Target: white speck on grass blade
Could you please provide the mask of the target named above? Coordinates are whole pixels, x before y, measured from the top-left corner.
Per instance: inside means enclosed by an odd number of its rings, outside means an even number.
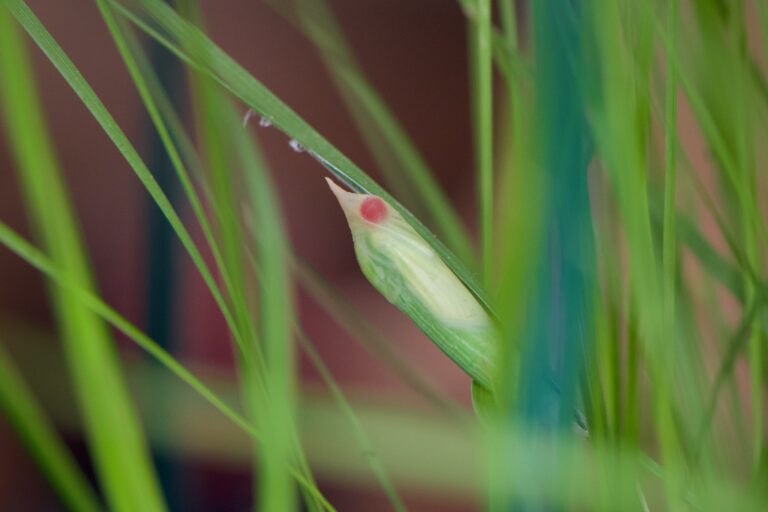
[[[248,109],[244,114],[242,124],[243,124],[243,128],[246,128],[250,120],[255,113],[252,109]]]
[[[289,142],[289,146],[290,146],[292,150],[298,153],[302,153],[305,151],[303,146],[296,140],[292,138]]]
[[[492,389],[497,334],[496,329],[486,311],[428,243],[405,221],[399,213],[378,196],[345,191],[331,180],[327,179],[345,214],[352,234],[356,256],[362,271],[374,287],[388,300],[411,318],[424,333],[447,355],[475,380],[488,389]]]

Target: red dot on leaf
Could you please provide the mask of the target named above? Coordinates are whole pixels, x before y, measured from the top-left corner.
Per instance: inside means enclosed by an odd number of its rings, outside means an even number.
[[[369,197],[364,200],[360,206],[360,215],[366,220],[373,223],[378,223],[384,220],[387,215],[387,206],[384,201],[377,197]]]

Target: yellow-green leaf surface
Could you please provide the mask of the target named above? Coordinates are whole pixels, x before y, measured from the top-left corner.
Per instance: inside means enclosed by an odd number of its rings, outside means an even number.
[[[391,207],[381,198],[376,195],[347,192],[329,179],[329,184],[344,211],[352,233],[357,260],[365,276],[384,297],[410,317],[425,334],[447,355],[475,380],[488,389],[492,389],[497,334],[493,323],[485,310],[429,244],[405,221],[398,211]]]

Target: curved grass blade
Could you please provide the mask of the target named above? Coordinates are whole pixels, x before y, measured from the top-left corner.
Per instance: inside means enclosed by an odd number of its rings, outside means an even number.
[[[292,11],[285,13],[312,42],[318,51],[353,119],[382,171],[388,186],[408,207],[426,215],[436,232],[465,263],[472,264],[475,258],[468,235],[456,211],[442,191],[426,161],[385,102],[364,75],[345,36],[329,5],[323,0],[302,0],[291,4]],[[273,2],[275,8],[280,11],[286,9],[282,4]]]
[[[265,386],[274,394],[266,379],[272,368],[266,365],[253,326],[253,321],[247,307],[248,299],[245,294],[243,270],[240,263],[240,244],[244,239],[238,225],[235,200],[230,186],[231,176],[221,135],[216,94],[206,80],[193,79],[194,99],[198,114],[203,116],[201,136],[207,150],[215,195],[211,194],[213,209],[218,219],[224,251],[220,251],[203,211],[200,201],[181,160],[179,153],[156,104],[163,99],[162,91],[153,80],[153,75],[140,48],[117,19],[113,17],[110,6],[102,0],[98,0],[102,14],[168,152],[212,252],[223,279],[239,329],[250,342],[243,348],[248,352],[244,357],[238,358],[243,384],[243,393],[254,412],[254,418],[274,418],[279,415],[265,413],[260,409],[270,403],[287,403],[284,397],[261,401]],[[277,504],[271,500],[273,486],[265,484],[257,495],[267,502],[261,507],[265,510],[294,508],[287,504],[294,498],[291,484],[282,486],[287,490]],[[262,465],[262,474],[267,481],[270,474],[283,474],[286,466],[281,459]],[[268,441],[261,453],[268,454],[279,443]],[[285,428],[265,430],[265,438],[271,439],[267,432],[277,432],[282,438]],[[274,314],[263,315],[265,325],[270,324]],[[307,467],[303,470],[310,482],[312,477]],[[183,133],[176,133],[176,139],[183,139]],[[286,474],[282,481],[290,481],[290,475]],[[260,369],[256,369],[252,361],[259,363]],[[173,125],[177,132],[181,132],[179,125]],[[278,346],[287,346],[282,339]],[[263,306],[270,300],[261,300]]]
[[[31,454],[67,509],[76,512],[99,512],[103,507],[74,458],[48,419],[21,375],[0,343],[0,410],[21,439],[26,448]]]
[[[209,223],[198,194],[182,159],[181,152],[186,150],[186,156],[193,152],[191,140],[186,138],[179,121],[142,48],[122,19],[114,16],[106,0],[95,0],[104,20],[148,113],[180,182],[212,255],[229,297],[233,296],[236,279],[231,277],[228,267],[224,263],[222,252]],[[197,166],[198,178],[203,179],[200,160],[196,159],[192,162]],[[238,303],[233,301],[232,307],[236,310]]]
[[[58,285],[68,290],[77,301],[122,333],[175,375],[247,434],[257,440],[263,439],[263,435],[258,429],[211,390],[198,378],[182,365],[166,351],[91,291],[84,288],[67,272],[62,270],[40,251],[15,232],[0,220],[0,244],[4,245],[22,259],[54,281]],[[291,467],[289,471],[299,484],[323,504],[324,509],[331,511],[335,510],[313,483],[309,482],[299,470]]]
[[[229,296],[233,296],[235,292],[217,242],[202,208],[202,203],[185,167],[189,166],[200,185],[215,217],[221,219],[220,207],[204,178],[202,162],[163,90],[158,84],[142,50],[128,32],[122,30],[113,36],[124,38],[128,51],[122,55],[131,69],[135,66],[139,71],[136,75],[137,86],[175,167],[191,205],[213,255]],[[439,394],[432,384],[426,381],[391,349],[388,343],[375,328],[360,317],[360,312],[350,313],[355,309],[354,305],[347,303],[315,272],[305,263],[294,259],[293,274],[301,283],[303,288],[313,296],[357,341],[384,361],[418,392],[442,411],[456,413],[459,406],[449,402]]]
[[[277,202],[277,196],[253,141],[249,139],[236,120],[224,98],[217,98],[221,103],[219,111],[227,114],[219,128],[230,140],[242,170],[253,213],[253,228],[256,234],[256,252],[262,272],[259,281],[259,331],[266,363],[264,380],[268,391],[268,399],[262,405],[263,426],[265,441],[262,445],[260,487],[260,510],[292,510],[296,508],[295,495],[290,477],[285,471],[288,462],[295,457],[308,478],[311,474],[298,438],[296,424],[296,371],[292,326],[295,320],[293,307],[292,286],[289,273],[290,252]]]
[[[475,277],[459,259],[432,233],[397,201],[318,133],[263,85],[246,71],[202,33],[162,2],[153,0],[142,0],[130,9],[115,0],[111,0],[121,13],[171,51],[191,65],[210,75],[234,95],[298,143],[323,164],[332,174],[358,192],[370,193],[383,198],[401,213],[404,218],[434,249],[451,269],[486,308],[492,312],[490,299]]]
[[[406,359],[398,352],[394,350],[388,339],[367,319],[362,311],[343,297],[307,263],[301,260],[294,260],[293,273],[304,290],[346,331],[367,350],[387,364],[401,379],[439,410],[451,414],[463,414],[464,410],[460,405],[442,396],[437,388],[430,382]]]
[[[238,328],[230,308],[224,299],[220,289],[191,236],[166,196],[133,146],[83,76],[35,15],[22,0],[3,0],[19,23],[46,55],[88,109],[131,167],[157,205],[168,220],[210,291],[239,347],[245,345],[243,335]]]
[[[171,108],[163,90],[157,84],[153,71],[146,63],[146,56],[128,31],[113,19],[103,0],[98,1],[113,36],[138,88],[144,102],[170,156],[204,233],[224,280],[229,297],[240,297],[240,303],[244,301],[241,293],[235,293],[227,278],[229,274],[218,249],[218,243],[214,238],[202,209],[195,189],[192,185],[176,146],[178,143],[185,160],[190,162],[198,168],[198,178],[203,179],[201,162],[191,142],[184,131],[175,113]],[[200,103],[210,103],[212,91],[207,86],[203,92],[197,87],[198,93],[194,95],[199,111],[204,110],[210,112],[217,110]],[[216,216],[221,224],[224,218],[220,210],[220,198],[214,197],[206,182],[200,183],[208,194],[208,200]],[[220,176],[228,174],[229,165],[211,166],[213,173]],[[235,313],[242,326],[242,315],[235,306]],[[249,327],[245,326],[242,332],[247,332]],[[218,150],[213,153],[221,155],[222,151]],[[219,128],[212,131],[219,132]]]
[[[330,371],[326,366],[321,357],[304,331],[299,328],[298,333],[298,338],[303,350],[317,370],[330,391],[342,412],[346,416],[354,431],[356,441],[366,456],[366,460],[393,507],[398,512],[405,512],[406,508],[396,489],[378,456],[375,449],[354,409],[333,377]]]
[[[143,510],[149,512],[166,510],[140,422],[124,380],[116,348],[105,324],[95,315],[72,298],[70,290],[52,285],[50,292],[57,321],[61,329],[64,345],[84,423],[86,436],[98,477],[110,508],[119,511]],[[96,288],[65,185],[62,179],[37,96],[33,75],[16,25],[4,9],[0,14],[0,98],[3,102],[6,125],[17,163],[17,171],[33,226],[55,262],[72,275],[72,279],[88,291]]]

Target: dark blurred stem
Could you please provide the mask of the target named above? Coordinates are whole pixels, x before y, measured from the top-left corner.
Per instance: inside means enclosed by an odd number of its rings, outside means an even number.
[[[146,213],[145,227],[146,231],[146,282],[145,297],[146,333],[170,353],[174,353],[174,292],[176,285],[174,266],[176,251],[174,231],[152,199],[147,196],[145,209]],[[181,68],[178,60],[156,42],[152,41],[148,43],[148,53],[152,67],[161,85],[177,110],[183,104]],[[146,160],[158,183],[173,204],[177,202],[179,189],[172,164],[157,132],[153,128],[148,117],[143,121],[149,135]],[[185,510],[184,487],[178,461],[169,454],[155,453],[155,463],[170,510]],[[168,410],[168,397],[163,396],[160,387],[155,392],[155,411]],[[164,416],[158,413],[154,419],[160,421]]]

